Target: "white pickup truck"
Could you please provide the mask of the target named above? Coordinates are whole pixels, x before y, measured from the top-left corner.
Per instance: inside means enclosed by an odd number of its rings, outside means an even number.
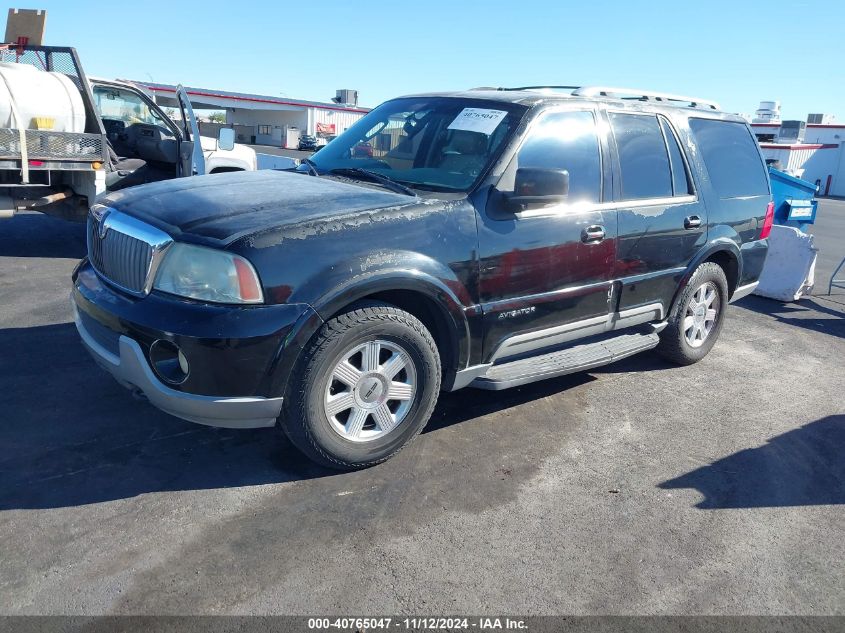
[[[0,217],[11,217],[18,211],[30,209],[72,220],[84,220],[89,207],[104,193],[140,184],[191,175],[257,169],[257,158],[253,149],[234,143],[234,129],[221,128],[218,138],[201,137],[187,94],[181,86],[177,91],[178,106],[168,116],[143,89],[129,82],[86,78],[75,50],[67,47],[27,46],[0,43]]]

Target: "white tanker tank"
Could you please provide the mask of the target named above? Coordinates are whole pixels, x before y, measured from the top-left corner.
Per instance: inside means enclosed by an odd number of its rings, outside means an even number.
[[[85,129],[86,118],[84,104],[80,91],[71,79],[62,73],[41,71],[31,65],[12,63],[0,63],[0,128],[27,129],[45,129],[61,132],[83,133]]]

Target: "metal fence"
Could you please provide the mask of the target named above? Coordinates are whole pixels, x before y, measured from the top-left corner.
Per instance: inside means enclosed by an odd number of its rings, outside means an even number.
[[[25,130],[28,160],[47,160],[106,161],[103,136],[96,134],[62,132],[47,130],[29,130]],[[20,131],[16,129],[0,128],[0,159],[21,159],[21,142]]]
[[[79,88],[81,74],[71,49],[48,47],[28,47],[21,50],[16,47],[0,49],[0,62],[7,63],[17,63],[30,65],[42,71],[57,72],[64,74],[71,78]]]

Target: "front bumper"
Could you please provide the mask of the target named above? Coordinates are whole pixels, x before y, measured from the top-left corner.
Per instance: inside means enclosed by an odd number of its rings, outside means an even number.
[[[83,343],[97,362],[127,388],[143,394],[152,404],[168,413],[197,423],[226,428],[253,428],[273,426],[281,411],[284,389],[284,365],[297,356],[301,348],[295,336],[300,319],[314,313],[310,307],[293,305],[264,306],[245,309],[206,305],[150,295],[141,299],[126,296],[103,283],[84,259],[75,272],[72,300],[75,323]],[[182,384],[171,384],[156,373],[150,362],[151,343],[163,339],[179,347],[190,362],[188,378]]]
[[[224,428],[256,428],[273,426],[280,414],[283,398],[205,396],[181,392],[170,388],[157,379],[149,365],[139,344],[127,336],[121,335],[118,340],[119,356],[114,355],[97,342],[84,326],[74,303],[73,307],[76,326],[84,345],[98,364],[114,376],[119,383],[134,391],[140,391],[153,405],[170,414],[197,423]]]

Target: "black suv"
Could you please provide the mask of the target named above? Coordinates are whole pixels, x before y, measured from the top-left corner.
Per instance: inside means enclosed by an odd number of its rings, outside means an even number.
[[[679,364],[695,363],[707,354],[720,334],[728,302],[752,292],[764,263],[773,210],[765,165],[747,123],[710,103],[687,97],[604,88],[489,90],[403,97],[381,105],[296,169],[203,176],[147,185],[111,194],[89,213],[88,256],[73,273],[77,328],[95,359],[125,385],[168,413],[203,424],[240,428],[278,425],[309,457],[335,468],[357,468],[386,460],[418,434],[429,419],[439,393],[468,386],[496,390],[599,366],[651,348]],[[355,151],[364,143],[372,154]]]
[[[300,137],[298,144],[297,149],[301,151],[316,151],[318,148],[318,143],[316,137],[309,135],[304,135]]]

